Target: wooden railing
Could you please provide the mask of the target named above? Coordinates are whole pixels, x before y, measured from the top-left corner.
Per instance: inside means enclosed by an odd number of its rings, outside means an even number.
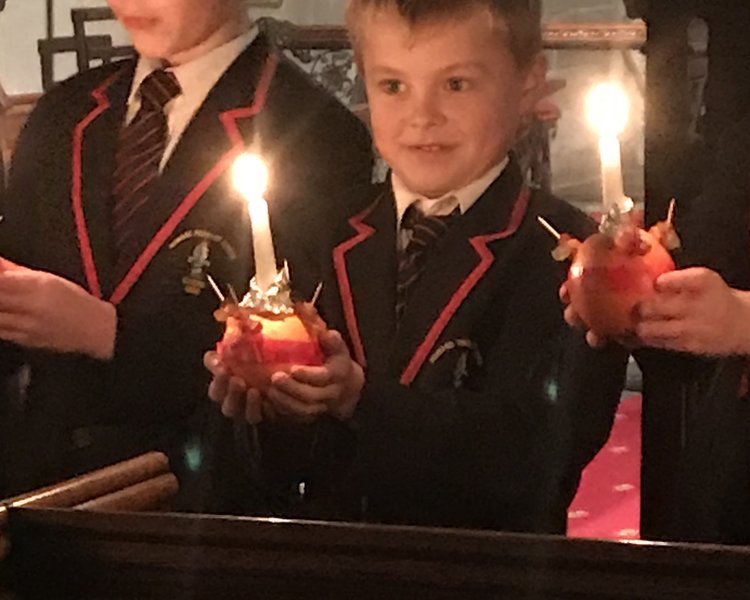
[[[115,464],[72,479],[18,496],[0,502],[0,560],[6,555],[9,547],[6,531],[8,512],[15,508],[69,508],[91,511],[141,511],[162,509],[178,490],[177,478],[170,472],[168,458],[163,453],[151,452],[138,457]]]
[[[47,509],[14,509],[9,516],[15,543],[8,565],[13,571],[13,591],[23,598],[130,598],[210,600],[251,598],[258,599],[434,599],[637,600],[750,598],[750,548],[678,544],[626,543],[490,532],[240,518],[194,515],[121,513],[116,515]]]
[[[554,22],[545,24],[543,28],[543,41],[545,49],[584,50],[642,49],[646,41],[646,25],[639,20],[632,23],[576,23]],[[293,51],[314,49],[336,51],[351,48],[345,27],[334,25],[307,25],[301,26],[285,21],[281,21],[271,18],[259,19],[262,28],[272,33],[281,46]]]

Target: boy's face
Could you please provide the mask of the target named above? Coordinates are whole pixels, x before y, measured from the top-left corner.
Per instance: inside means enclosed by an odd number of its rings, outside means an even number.
[[[164,59],[172,63],[184,62],[183,58],[190,55],[190,51],[207,43],[219,32],[228,28],[235,21],[242,6],[242,0],[108,0],[110,6],[119,20],[128,31],[135,47],[140,54],[153,58]]]
[[[478,7],[459,19],[429,22],[413,28],[394,10],[369,11],[361,23],[360,52],[368,95],[375,144],[383,157],[411,191],[430,197],[438,197],[471,183],[503,159],[514,142],[522,114],[532,109],[536,90],[543,82],[544,70],[541,64],[524,70],[517,66],[504,33],[498,30],[506,24],[493,17],[489,10]]]

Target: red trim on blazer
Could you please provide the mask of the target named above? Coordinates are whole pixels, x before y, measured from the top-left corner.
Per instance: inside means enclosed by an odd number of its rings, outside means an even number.
[[[461,284],[443,310],[439,317],[432,326],[424,340],[417,349],[414,355],[401,376],[400,383],[406,386],[410,385],[415,379],[444,330],[459,308],[474,288],[485,275],[495,260],[494,254],[487,248],[488,243],[508,237],[516,232],[522,221],[527,209],[530,197],[530,190],[524,185],[515,203],[508,223],[505,229],[493,234],[471,237],[470,242],[480,257],[481,261]]]
[[[229,110],[223,113],[219,117],[232,143],[232,147],[187,195],[165,223],[155,235],[115,289],[109,302],[117,306],[127,295],[140,278],[150,263],[177,227],[210,187],[244,149],[245,144],[237,123],[239,119],[255,116],[262,111],[266,103],[269,89],[279,62],[279,56],[271,53],[265,64],[251,105]],[[78,170],[74,170],[74,190],[78,189],[78,196],[74,195],[74,209],[78,203],[80,214],[80,223],[78,231],[82,257],[91,293],[102,299],[96,267],[88,238],[88,232],[83,213],[81,193],[82,185],[82,175],[81,171],[83,131],[110,105],[105,91],[112,81],[108,81],[92,93],[99,104],[76,128],[76,136],[74,150],[74,166],[78,164]],[[84,246],[89,250],[84,252]]]
[[[340,290],[345,318],[354,349],[355,359],[362,367],[366,367],[366,358],[357,319],[355,306],[346,264],[346,254],[355,247],[372,236],[375,229],[363,221],[373,211],[380,199],[380,198],[361,213],[351,218],[348,222],[358,234],[336,246],[333,251],[333,259]]]
[[[91,294],[100,299],[102,298],[101,286],[95,266],[92,247],[84,213],[82,195],[82,157],[83,133],[88,126],[110,107],[110,102],[106,92],[110,85],[119,77],[120,73],[118,72],[108,78],[90,94],[98,104],[85,118],[76,125],[73,136],[72,171],[72,185],[71,194],[80,252],[83,261],[88,287]]]

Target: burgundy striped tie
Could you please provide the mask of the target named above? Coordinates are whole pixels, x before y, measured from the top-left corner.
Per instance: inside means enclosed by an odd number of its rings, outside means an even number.
[[[113,228],[115,244],[118,251],[118,263],[121,268],[123,261],[129,264],[140,250],[138,236],[139,216],[147,203],[154,183],[160,172],[160,164],[166,147],[168,130],[167,120],[164,109],[168,102],[182,92],[174,73],[161,69],[153,72],[144,79],[139,88],[141,107],[133,120],[122,129],[116,156],[116,166],[113,181],[114,208],[113,213]]]
[[[410,289],[419,278],[424,268],[429,251],[448,229],[451,220],[460,213],[458,208],[446,216],[427,216],[413,203],[407,209],[402,219],[401,229],[409,232],[409,241],[399,254],[396,315],[400,319],[408,299]]]

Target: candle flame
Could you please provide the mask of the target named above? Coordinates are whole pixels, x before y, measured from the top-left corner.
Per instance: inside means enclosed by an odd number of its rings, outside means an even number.
[[[235,160],[232,171],[233,181],[236,189],[249,201],[262,198],[266,191],[268,183],[269,177],[268,169],[265,163],[258,155],[245,153],[241,155]]]
[[[233,168],[234,186],[244,197],[246,201],[252,229],[253,256],[255,265],[255,283],[262,293],[266,293],[274,282],[277,275],[277,267],[270,223],[268,205],[264,197],[269,178],[267,166],[259,156],[252,154],[242,154],[235,161]]]
[[[601,137],[610,136],[617,137],[624,131],[629,119],[630,107],[630,99],[621,85],[611,82],[596,85],[589,93],[586,100],[586,109],[587,119],[590,125]]]

